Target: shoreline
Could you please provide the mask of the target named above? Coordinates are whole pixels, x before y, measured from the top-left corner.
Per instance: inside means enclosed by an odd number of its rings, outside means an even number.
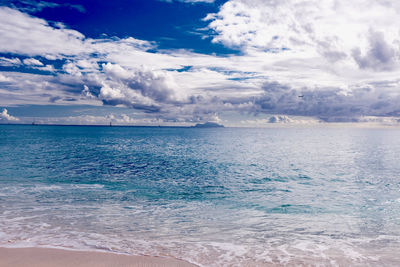
[[[78,267],[107,267],[111,266],[120,267],[136,266],[147,267],[170,267],[174,266],[179,267],[196,267],[197,265],[178,259],[166,257],[142,256],[118,254],[110,252],[69,250],[58,248],[42,248],[38,247],[20,248],[12,248],[0,247],[0,267],[29,267],[54,267],[52,266],[63,267],[71,266]]]

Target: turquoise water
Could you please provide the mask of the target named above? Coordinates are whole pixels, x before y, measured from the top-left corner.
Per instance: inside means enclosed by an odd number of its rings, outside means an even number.
[[[213,129],[142,127],[0,126],[0,246],[16,247],[37,246],[113,251],[122,253],[169,256],[187,260],[202,266],[260,266],[272,264],[288,265],[377,266],[395,266],[400,264],[400,140],[400,129],[302,128],[246,129],[231,128]]]

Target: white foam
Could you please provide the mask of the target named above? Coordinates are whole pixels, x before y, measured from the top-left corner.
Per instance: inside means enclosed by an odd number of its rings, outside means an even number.
[[[309,241],[294,242],[293,244],[286,244],[275,246],[268,244],[248,245],[228,243],[208,242],[189,242],[180,240],[172,241],[145,240],[141,239],[124,239],[118,236],[113,237],[101,234],[76,232],[49,235],[44,233],[36,233],[36,236],[31,236],[21,233],[13,238],[12,235],[0,232],[0,246],[13,247],[49,247],[64,248],[78,250],[88,250],[113,252],[127,254],[162,256],[171,256],[176,258],[183,259],[202,266],[222,266],[248,264],[255,266],[260,266],[274,263],[285,264],[292,264],[301,262],[312,261],[316,266],[319,263],[328,263],[333,266],[340,266],[339,262],[357,263],[358,264],[365,263],[366,264],[379,261],[378,256],[371,257],[375,252],[364,254],[366,251],[360,248],[353,246],[346,242],[332,242],[332,244],[320,244],[315,242]]]

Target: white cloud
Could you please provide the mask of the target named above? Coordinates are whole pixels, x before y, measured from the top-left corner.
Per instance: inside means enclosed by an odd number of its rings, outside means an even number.
[[[237,47],[245,51],[250,52],[255,49],[264,51],[279,52],[285,49],[306,53],[311,57],[320,56],[331,62],[343,60],[350,60],[352,64],[356,63],[362,68],[372,68],[387,69],[398,65],[400,50],[400,20],[398,20],[400,6],[389,1],[369,0],[346,1],[342,0],[272,0],[268,1],[258,0],[230,0],[222,6],[218,14],[210,14],[204,19],[210,21],[209,27],[214,30],[216,34],[213,38],[213,42],[221,43],[233,47]]]
[[[48,64],[44,66],[35,67],[33,67],[42,71],[54,72],[56,71],[53,65],[50,65]]]
[[[84,89],[82,90],[81,95],[85,98],[93,99],[96,98],[90,91],[87,85],[84,85]]]
[[[70,76],[60,75],[41,75],[28,73],[14,72],[4,72],[1,74],[6,76],[7,81],[0,84],[0,106],[19,105],[33,104],[38,105],[46,105],[56,100],[56,104],[64,104],[73,105],[84,104],[99,105],[102,103],[98,100],[88,99],[79,100],[82,89],[83,80],[74,80],[74,78]],[[74,99],[76,101],[70,101]]]
[[[127,50],[134,48],[139,49],[151,48],[151,43],[146,41],[138,40],[131,37],[124,39],[117,40],[105,39],[95,39],[86,38],[80,32],[63,27],[53,27],[46,21],[4,6],[0,8],[0,36],[3,36],[0,40],[0,50],[4,53],[12,53],[33,56],[39,55],[51,59],[61,58],[67,56],[76,56],[80,54],[89,54],[93,52],[101,53],[101,54]]]
[[[27,58],[23,60],[23,62],[25,65],[32,66],[43,66],[43,63],[40,61],[34,58]]]
[[[9,82],[12,80],[10,78],[0,73],[0,83],[5,82]]]
[[[8,110],[4,108],[2,112],[0,114],[0,121],[12,122],[19,121],[19,118],[12,116],[9,114],[8,115]]]
[[[81,59],[83,60],[78,60],[75,65],[83,70],[87,70],[96,69],[97,67],[96,61],[91,60],[87,59]]]
[[[102,65],[104,73],[109,77],[112,78],[120,84],[123,84],[126,90],[140,92],[141,95],[159,102],[170,102],[184,100],[183,92],[180,92],[178,86],[171,75],[164,71],[147,69],[146,68],[130,70],[126,70],[117,64],[112,64],[108,63]]]
[[[8,66],[6,67],[13,66],[18,66],[22,64],[19,58],[12,58],[0,57],[0,66]]]
[[[44,20],[30,16],[14,9],[6,7],[0,7],[0,37],[0,47],[2,52],[26,55],[45,55],[47,54],[56,55],[60,54],[65,55],[71,55],[90,50],[84,40],[84,36],[80,33],[76,31],[68,29],[57,29],[52,27]]]
[[[149,118],[172,122],[217,121],[219,116],[225,112],[251,115],[270,114],[277,122],[296,123],[292,116],[307,116],[320,118],[326,121],[340,121],[367,116],[400,116],[400,71],[398,67],[399,45],[396,41],[398,33],[390,34],[393,27],[382,28],[392,18],[399,8],[370,0],[372,6],[387,11],[388,21],[373,9],[364,14],[354,11],[354,4],[337,2],[337,6],[326,0],[313,5],[314,1],[247,1],[231,0],[222,6],[219,13],[209,15],[210,25],[216,32],[213,41],[242,49],[242,55],[219,56],[199,54],[184,50],[166,50],[155,52],[157,44],[132,38],[89,39],[77,32],[8,8],[0,8],[0,34],[4,34],[5,38],[0,39],[0,52],[47,59],[47,60],[64,59],[65,63],[61,70],[56,71],[52,65],[31,65],[37,69],[51,71],[53,75],[38,75],[8,71],[0,87],[0,104],[46,104],[50,101],[54,104],[71,105],[78,104],[125,106],[141,111]],[[22,64],[17,57],[2,57],[0,61],[11,66]],[[377,18],[377,23],[371,26],[368,19]],[[348,21],[350,31],[341,30]],[[36,64],[30,58],[23,61]],[[352,17],[345,12],[354,12]],[[291,50],[280,51],[283,47]],[[268,116],[263,123],[268,123]]]

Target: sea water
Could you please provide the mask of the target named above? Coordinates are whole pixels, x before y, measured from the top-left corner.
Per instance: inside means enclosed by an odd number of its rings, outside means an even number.
[[[32,126],[0,125],[0,246],[13,247],[37,246],[89,250],[99,250],[130,254],[175,257],[203,266],[267,266],[271,265],[354,266],[399,266],[400,259],[400,129],[317,128],[275,128],[261,129],[239,128],[211,128],[207,129],[148,127]]]

